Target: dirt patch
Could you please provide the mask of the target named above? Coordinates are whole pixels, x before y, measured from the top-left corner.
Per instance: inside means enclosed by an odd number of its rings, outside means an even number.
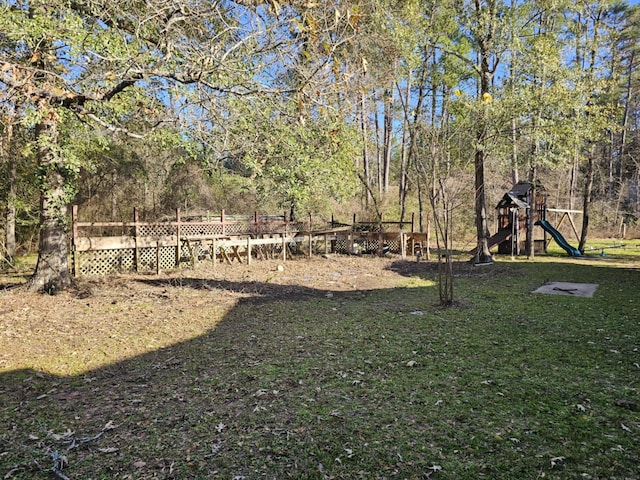
[[[29,279],[27,274],[0,275],[0,371],[29,370],[64,376],[77,375],[202,336],[213,329],[240,302],[265,303],[276,299],[293,300],[394,288],[408,285],[417,278],[436,280],[438,267],[435,262],[419,262],[392,257],[330,255],[325,257],[302,258],[286,261],[256,261],[249,265],[236,263],[214,265],[205,261],[192,268],[185,268],[156,275],[122,275],[77,278],[72,289],[54,296],[31,293],[21,286]],[[478,269],[467,263],[460,263],[455,266],[456,276],[496,276],[499,269]]]
[[[433,267],[426,263],[418,264],[393,258],[332,256],[327,258],[299,259],[285,262],[265,261],[247,264],[215,265],[203,263],[192,269],[183,269],[156,275],[123,275],[77,279],[72,290],[53,296],[30,293],[20,286],[28,279],[26,275],[4,276],[5,291],[0,291],[0,371],[30,369],[60,375],[74,375],[199,336],[210,330],[242,299],[272,299],[331,295],[335,292],[359,291],[392,288],[407,282],[409,277],[423,272],[426,276]]]

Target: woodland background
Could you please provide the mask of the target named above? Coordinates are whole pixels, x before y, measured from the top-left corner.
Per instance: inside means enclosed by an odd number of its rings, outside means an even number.
[[[3,236],[2,255],[8,263],[17,253],[35,249],[40,234],[40,251],[61,248],[69,203],[80,205],[81,220],[130,220],[137,206],[141,220],[157,220],[176,211],[247,213],[256,211],[329,219],[331,215],[348,219],[354,212],[370,218],[405,219],[416,211],[422,231],[431,216],[445,215],[453,236],[471,235],[478,217],[486,214],[491,231],[494,204],[517,180],[543,185],[549,194],[549,206],[586,211],[590,229],[601,235],[619,235],[623,224],[631,231],[637,225],[640,206],[639,9],[627,2],[548,0],[337,0],[323,3],[310,0],[151,0],[4,1],[0,2],[0,192]],[[43,243],[42,231],[57,231],[57,242]]]

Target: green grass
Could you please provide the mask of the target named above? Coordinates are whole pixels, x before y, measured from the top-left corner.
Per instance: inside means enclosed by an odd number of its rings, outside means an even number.
[[[429,268],[406,279],[406,287],[360,292],[249,299],[240,302],[215,329],[201,337],[80,376],[64,378],[21,372],[4,373],[0,378],[0,476],[17,479],[50,478],[51,450],[65,451],[66,445],[51,434],[72,430],[76,437],[94,435],[110,421],[116,426],[98,439],[68,450],[65,474],[74,479],[154,478],[339,479],[638,479],[640,461],[640,309],[638,248],[613,249],[610,256],[573,260],[556,253],[530,261],[502,259],[492,267],[456,266],[454,308],[438,308],[435,276]],[[599,283],[594,299],[532,294],[546,280]]]

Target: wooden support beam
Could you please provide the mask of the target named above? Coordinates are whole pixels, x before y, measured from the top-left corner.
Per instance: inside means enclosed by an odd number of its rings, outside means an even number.
[[[157,241],[156,244],[156,274],[159,275],[161,271],[161,246],[159,241]]]
[[[80,272],[79,260],[79,256],[77,252],[77,240],[79,236],[78,233],[78,206],[73,204],[72,211],[72,237],[71,246],[73,262],[74,274],[75,277],[78,277]]]
[[[136,206],[134,209],[134,242],[135,240],[134,257],[135,271],[139,273],[141,269],[140,256],[140,249],[138,240],[139,234],[139,214]]]

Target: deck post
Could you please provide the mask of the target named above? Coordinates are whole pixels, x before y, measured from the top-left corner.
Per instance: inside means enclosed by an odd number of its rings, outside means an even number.
[[[72,211],[72,237],[71,246],[74,276],[77,277],[79,276],[79,261],[78,254],[76,248],[77,241],[78,235],[78,225],[77,227],[78,219],[78,206],[73,204]]]
[[[160,248],[161,250],[160,241],[156,241],[156,273],[158,276],[161,272],[161,264],[160,266],[161,259]]]
[[[135,271],[140,273],[140,261],[139,238],[139,215],[138,208],[134,206],[134,239],[135,245],[134,252]]]
[[[282,257],[283,261],[286,261],[286,233],[283,233],[282,236]]]
[[[176,210],[176,251],[175,268],[179,267],[180,263],[181,251],[181,227],[180,214],[180,210],[178,207]]]

